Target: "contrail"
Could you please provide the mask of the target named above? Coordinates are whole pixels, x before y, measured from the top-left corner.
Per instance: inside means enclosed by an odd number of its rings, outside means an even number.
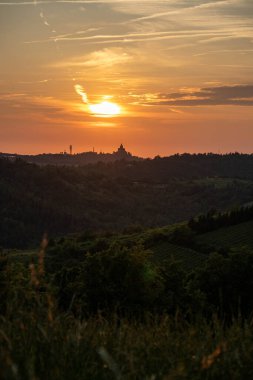
[[[83,87],[81,85],[77,84],[74,87],[77,94],[81,96],[83,101],[85,104],[89,104],[88,96],[87,95],[84,91]]]
[[[33,0],[33,1],[13,2],[0,2],[0,5],[10,6],[21,5],[28,5],[47,4],[64,3],[69,4],[93,4],[102,3],[106,2],[102,0],[95,1],[97,0],[71,0],[60,0],[56,1],[50,0]],[[112,2],[113,4],[113,0],[111,1],[106,1],[108,2]],[[115,0],[118,1],[120,0]]]

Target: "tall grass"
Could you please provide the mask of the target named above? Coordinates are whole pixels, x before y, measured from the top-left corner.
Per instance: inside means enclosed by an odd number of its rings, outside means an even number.
[[[209,321],[201,317],[191,322],[185,320],[179,312],[176,316],[161,316],[149,315],[141,322],[131,319],[119,319],[116,314],[107,319],[99,314],[80,321],[71,314],[63,313],[57,309],[57,303],[54,297],[54,292],[46,281],[43,264],[43,247],[38,256],[38,262],[33,263],[29,268],[17,263],[7,265],[5,274],[7,304],[4,312],[0,318],[0,379],[9,380],[102,380],[120,379],[139,380],[210,379],[235,380],[253,378],[253,330],[250,322],[235,321],[229,326],[225,326],[215,316]]]
[[[225,330],[218,322],[207,323],[203,321],[197,324],[178,323],[174,320],[166,317],[151,319],[141,324],[126,320],[121,320],[120,325],[116,318],[110,321],[105,320],[99,316],[80,322],[67,315],[60,315],[52,322],[37,320],[35,314],[28,319],[18,322],[8,321],[2,317],[0,325],[1,354],[1,366],[0,375],[1,379],[51,380],[62,379],[168,379],[251,379],[253,374],[253,333],[250,324],[241,325],[237,322]]]

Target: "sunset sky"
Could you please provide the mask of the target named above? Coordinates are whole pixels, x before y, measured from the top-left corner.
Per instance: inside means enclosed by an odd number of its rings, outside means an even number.
[[[0,0],[0,41],[1,45],[0,76],[0,151],[24,153],[58,152],[68,148],[71,143],[75,152],[91,150],[110,152],[114,150],[122,143],[134,154],[144,156],[167,155],[179,152],[253,152],[253,0],[150,0],[22,1]]]

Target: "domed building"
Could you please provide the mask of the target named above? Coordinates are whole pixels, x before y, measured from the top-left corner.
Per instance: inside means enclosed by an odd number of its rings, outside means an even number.
[[[132,154],[129,152],[127,152],[123,145],[124,144],[121,144],[117,151],[113,153],[117,158],[118,159],[128,159],[132,158]]]

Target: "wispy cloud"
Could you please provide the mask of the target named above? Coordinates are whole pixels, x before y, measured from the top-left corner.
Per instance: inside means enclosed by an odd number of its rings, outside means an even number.
[[[31,1],[19,1],[0,2],[0,5],[7,6],[27,5],[46,4],[55,4],[59,3],[60,4],[62,3],[74,5],[77,4],[77,5],[82,4],[122,4],[127,2],[136,4],[136,0],[86,0],[35,0]],[[148,0],[143,0],[148,2],[150,1]]]
[[[183,39],[200,38],[201,43],[211,42],[216,40],[239,38],[249,38],[253,37],[253,28],[241,28],[240,30],[236,30],[231,27],[231,29],[220,29],[216,30],[210,29],[198,29],[179,31],[181,30],[138,33],[126,33],[120,34],[83,36],[72,36],[74,37],[56,36],[50,37],[45,40],[38,40],[26,41],[25,44],[44,43],[59,41],[66,42],[78,42],[82,41],[86,43],[97,44],[128,43],[132,42],[155,41],[173,39]]]
[[[74,87],[77,94],[81,96],[82,100],[85,104],[88,104],[89,102],[87,94],[84,90],[82,86],[78,84],[77,83]]]
[[[195,54],[193,55],[197,57],[200,56],[212,55],[223,54],[231,53],[242,54],[253,53],[253,49],[239,49],[235,47],[234,49],[229,49],[215,50],[203,52]]]
[[[63,60],[59,62],[49,65],[52,67],[77,67],[96,68],[100,67],[104,70],[105,68],[127,63],[131,61],[132,57],[127,53],[120,48],[115,48],[111,49],[104,49],[96,51],[84,56],[71,58],[70,60]]]
[[[80,106],[74,102],[60,99],[50,96],[37,96],[26,93],[18,93],[11,92],[0,94],[0,100],[2,109],[6,108],[8,110],[14,107],[20,107],[24,113],[28,110],[30,114],[35,113],[43,115],[45,112],[53,117],[54,114],[73,114],[83,112],[83,110],[80,110]]]
[[[163,12],[155,12],[151,14],[129,20],[128,23],[134,23],[153,19],[162,18],[167,16],[171,16],[186,13],[193,11],[204,9],[216,8],[221,6],[233,4],[234,3],[239,1],[237,0],[220,0],[218,1],[213,1],[202,4],[193,5],[192,6],[190,2],[189,5],[185,7],[178,7],[177,9],[165,11]]]
[[[9,120],[13,119],[17,121],[19,116],[22,121],[27,120],[30,122],[33,121],[37,124],[42,123],[53,125],[65,126],[73,128],[74,127],[89,129],[111,127],[117,126],[115,123],[97,122],[97,120],[85,106],[86,105],[90,104],[86,93],[81,85],[76,85],[75,88],[76,92],[82,97],[83,102],[82,104],[71,101],[67,101],[50,96],[34,96],[24,93],[4,93],[0,94],[0,109],[2,110],[1,115],[2,120]]]
[[[91,42],[95,41],[95,43],[101,41],[101,43],[107,43],[116,41],[120,41],[124,42],[137,39],[140,40],[140,36],[143,40],[151,38],[159,38],[166,35],[170,36],[175,34],[175,32],[167,31],[151,32],[133,33],[111,34],[101,34],[89,36],[82,35],[80,34],[84,34],[81,31],[71,35],[62,35],[51,37],[45,40],[40,40],[26,41],[25,43],[31,44],[34,43],[45,43],[55,41],[55,40],[60,41],[68,41],[72,42],[79,41]],[[184,32],[185,36],[187,34]]]
[[[95,31],[101,30],[103,28],[87,28],[89,29],[77,31],[73,33],[70,33],[58,35],[55,37],[59,39],[64,38],[69,38],[78,36],[83,35],[94,32]]]
[[[103,3],[103,1],[97,0],[99,1],[93,0],[50,0],[36,0],[32,1],[25,1],[15,2],[11,1],[7,2],[0,2],[0,7],[1,5],[6,6],[28,5],[47,4],[49,4],[64,3],[73,5],[76,4],[86,4],[99,3]]]
[[[246,85],[222,86],[202,88],[198,90],[191,89],[189,90],[184,89],[184,90],[177,92],[164,94],[156,94],[157,100],[149,102],[149,104],[163,106],[161,105],[178,106],[213,106],[222,105],[253,106],[253,85],[250,84]]]

